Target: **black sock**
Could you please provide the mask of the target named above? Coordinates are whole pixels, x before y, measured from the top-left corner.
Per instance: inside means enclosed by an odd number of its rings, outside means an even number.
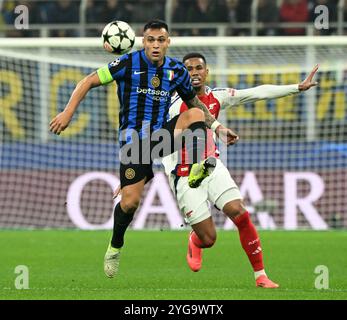
[[[197,163],[201,161],[205,158],[206,144],[206,125],[204,121],[200,121],[194,123],[190,125],[188,129],[190,132],[186,136],[185,134],[185,139],[186,143],[185,144],[186,150],[188,154],[190,164],[191,163]]]
[[[127,228],[131,222],[133,218],[134,214],[124,213],[122,209],[121,210],[120,201],[115,208],[114,213],[114,222],[113,233],[111,242],[111,246],[115,248],[120,248],[123,246],[124,242],[124,235]]]

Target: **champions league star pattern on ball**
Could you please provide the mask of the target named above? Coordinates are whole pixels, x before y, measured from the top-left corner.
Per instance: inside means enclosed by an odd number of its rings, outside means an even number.
[[[132,48],[135,42],[135,33],[131,27],[125,22],[121,21],[113,21],[106,25],[102,33],[102,37],[103,45],[106,51],[119,55],[129,52]]]

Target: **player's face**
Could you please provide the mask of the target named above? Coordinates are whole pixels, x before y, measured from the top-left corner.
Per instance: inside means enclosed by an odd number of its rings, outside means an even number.
[[[185,60],[184,63],[190,75],[193,88],[198,91],[201,88],[205,85],[207,76],[208,76],[208,70],[205,63],[203,59],[199,58],[192,58]]]
[[[143,40],[143,44],[147,58],[154,64],[160,65],[163,63],[164,57],[168,48],[170,43],[170,39],[167,31],[163,28],[159,29],[147,29],[144,34]]]

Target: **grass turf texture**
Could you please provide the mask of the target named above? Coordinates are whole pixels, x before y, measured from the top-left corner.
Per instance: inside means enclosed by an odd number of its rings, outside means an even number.
[[[310,231],[299,232],[289,231],[260,231],[266,269],[269,276],[282,287],[276,290],[256,288],[252,270],[239,242],[238,233],[234,231],[219,231],[217,241],[214,247],[204,251],[203,267],[199,273],[192,273],[185,262],[188,231],[127,231],[126,236],[126,243],[122,253],[119,276],[113,279],[106,278],[103,272],[103,258],[110,235],[110,231],[13,231],[1,230],[0,235],[0,299],[117,299],[121,300],[134,299],[185,299],[216,299],[220,300],[253,299],[347,299],[347,279],[346,275],[347,259],[347,232],[341,231],[316,232]],[[329,269],[329,290],[317,290],[314,285],[317,275],[314,271],[317,265],[326,265]],[[17,265],[26,265],[29,269],[29,290],[19,290],[15,288],[15,280],[19,275],[14,272]]]

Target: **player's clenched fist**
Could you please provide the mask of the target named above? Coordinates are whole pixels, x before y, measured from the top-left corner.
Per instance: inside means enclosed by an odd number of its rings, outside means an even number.
[[[65,111],[64,111],[60,113],[50,122],[50,131],[58,135],[63,131],[64,131],[71,121],[72,115],[71,115]]]
[[[219,125],[216,130],[216,133],[219,138],[220,139],[227,145],[232,145],[236,143],[239,139],[239,136],[234,132],[230,129],[223,126],[224,125]]]

